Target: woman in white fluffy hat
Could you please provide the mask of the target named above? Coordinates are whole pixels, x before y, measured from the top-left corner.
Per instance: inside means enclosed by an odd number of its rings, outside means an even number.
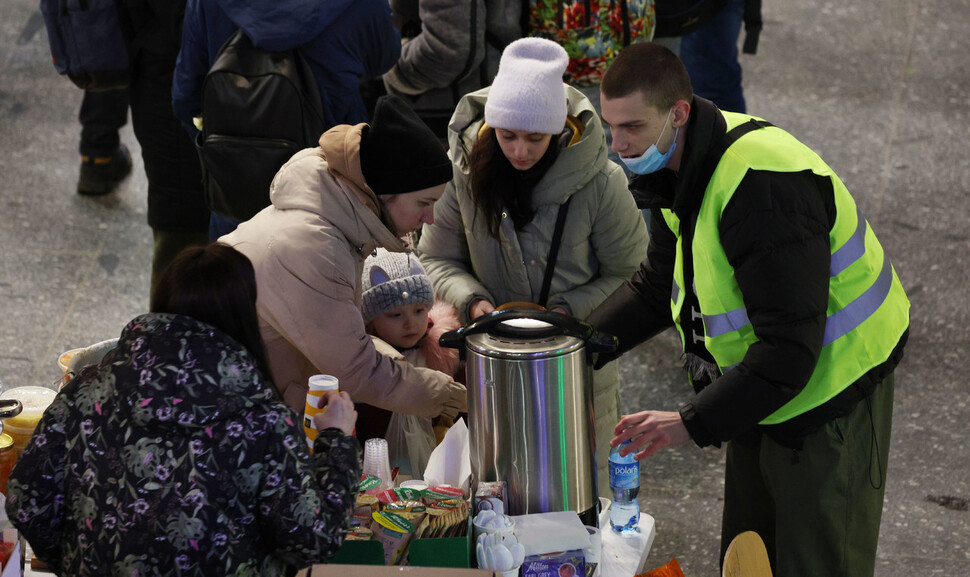
[[[449,124],[449,154],[454,165],[454,178],[434,208],[434,223],[424,227],[417,250],[440,297],[454,305],[465,323],[508,302],[527,301],[582,319],[633,274],[646,254],[647,233],[620,167],[608,160],[604,133],[596,111],[582,94],[561,81],[569,59],[563,47],[546,39],[526,38],[511,43],[504,51],[493,86],[463,96]],[[594,374],[594,398],[601,492],[607,491],[606,466],[612,429],[619,418],[617,367],[615,361]],[[541,293],[559,211],[568,203],[562,236],[547,296]]]

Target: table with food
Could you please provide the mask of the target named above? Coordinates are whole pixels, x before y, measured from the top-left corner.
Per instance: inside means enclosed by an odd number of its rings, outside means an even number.
[[[654,518],[638,509],[639,464],[616,453],[596,456],[593,421],[592,367],[596,354],[616,345],[611,337],[594,333],[589,325],[549,311],[511,309],[497,312],[441,337],[442,346],[459,349],[467,377],[468,413],[449,428],[428,458],[423,470],[402,471],[388,449],[388,440],[374,437],[363,442],[363,473],[353,508],[351,525],[333,563],[397,565],[486,569],[507,577],[585,576],[626,577],[642,573],[656,532]],[[54,397],[60,381],[49,387],[25,386],[8,388],[0,396],[0,491],[6,492],[6,479],[43,413]],[[337,378],[318,374],[310,381],[304,426],[309,445],[317,435],[312,419],[326,390],[340,390]],[[111,340],[66,352],[58,359],[66,381],[81,365],[97,360],[114,345]],[[25,543],[14,535],[9,541],[24,575],[42,575],[44,570]],[[609,459],[611,498],[599,497],[596,459]]]

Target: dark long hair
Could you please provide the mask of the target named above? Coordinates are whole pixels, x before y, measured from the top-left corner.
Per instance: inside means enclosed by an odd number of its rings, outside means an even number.
[[[476,208],[477,217],[485,218],[487,229],[493,238],[498,240],[503,210],[507,211],[516,230],[520,230],[534,218],[536,212],[532,206],[532,190],[555,161],[559,150],[557,135],[553,135],[548,147],[542,158],[532,167],[524,171],[517,170],[507,159],[501,149],[494,129],[489,127],[481,132],[472,150],[470,157],[471,194]]]
[[[219,242],[205,246],[189,247],[180,252],[163,271],[152,295],[150,306],[151,312],[176,314],[188,316],[217,328],[230,336],[248,350],[255,360],[256,366],[265,377],[269,378],[264,346],[259,330],[256,306],[257,291],[254,269],[248,258],[234,248]]]

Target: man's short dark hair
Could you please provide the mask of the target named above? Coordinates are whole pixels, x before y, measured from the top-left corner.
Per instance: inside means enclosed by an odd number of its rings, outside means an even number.
[[[689,76],[685,67],[677,55],[662,45],[646,42],[631,45],[623,49],[610,66],[601,80],[601,91],[604,97],[612,99],[625,97],[635,92],[640,92],[648,104],[662,110],[670,109],[677,100],[685,100],[691,102],[693,94]]]

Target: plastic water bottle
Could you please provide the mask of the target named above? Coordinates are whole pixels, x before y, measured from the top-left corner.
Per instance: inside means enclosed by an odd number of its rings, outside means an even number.
[[[610,509],[610,524],[613,531],[622,535],[631,536],[639,533],[639,521],[640,511],[637,499],[640,483],[639,462],[634,459],[635,451],[624,457],[620,455],[620,450],[630,444],[630,440],[609,451],[609,478],[613,499]]]

